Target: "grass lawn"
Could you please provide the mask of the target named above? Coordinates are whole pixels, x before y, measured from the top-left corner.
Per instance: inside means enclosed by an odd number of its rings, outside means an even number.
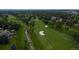
[[[40,20],[38,20],[35,22],[34,31],[32,34],[32,37],[33,43],[36,49],[47,49],[45,50],[51,49],[49,50],[53,49],[57,50],[57,49],[61,50],[62,49],[71,49],[73,45],[71,38],[67,35],[63,33],[57,31],[49,27],[47,28],[45,28],[45,24]],[[45,36],[41,36],[39,33],[39,31],[45,31],[46,36],[45,34]]]
[[[25,41],[26,37],[25,39],[25,31],[26,27],[24,23],[21,23],[23,22],[17,19],[17,18],[13,16],[9,16],[8,19],[9,22],[15,22],[19,24],[20,26],[20,28],[17,32],[16,36],[11,39],[10,38],[10,43],[7,45],[0,45],[0,49],[3,50],[9,50],[12,44],[16,44],[16,48],[19,49],[24,49]]]

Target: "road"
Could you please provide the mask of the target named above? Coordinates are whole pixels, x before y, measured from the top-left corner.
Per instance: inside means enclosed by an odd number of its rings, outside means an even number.
[[[27,41],[31,50],[35,50],[34,46],[33,45],[32,41],[26,29],[25,34],[27,38]]]

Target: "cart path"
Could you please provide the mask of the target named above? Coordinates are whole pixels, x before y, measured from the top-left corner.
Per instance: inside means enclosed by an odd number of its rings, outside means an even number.
[[[31,50],[35,50],[34,46],[33,45],[32,41],[26,29],[25,34],[27,38],[27,41]]]

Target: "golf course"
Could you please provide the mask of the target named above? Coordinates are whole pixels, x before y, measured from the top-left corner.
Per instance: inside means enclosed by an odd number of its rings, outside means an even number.
[[[33,30],[32,37],[33,43],[36,49],[40,49],[53,50],[51,49],[56,50],[60,49],[58,50],[65,49],[63,50],[70,49],[71,49],[73,45],[72,42],[71,37],[63,33],[57,31],[53,29],[48,26],[49,27],[45,27],[45,25],[42,21],[38,19],[38,20],[35,21],[34,32]],[[39,34],[40,30],[42,33],[43,34],[45,35],[43,35]]]
[[[0,12],[1,13],[0,16],[0,50],[76,50],[74,49],[78,50],[79,48],[79,15],[72,14],[72,13],[74,10],[72,11],[71,9],[71,12],[68,10],[10,10],[6,11],[6,10],[2,12]],[[64,11],[69,11],[70,13],[66,12]],[[76,10],[75,10],[76,12],[78,11]]]

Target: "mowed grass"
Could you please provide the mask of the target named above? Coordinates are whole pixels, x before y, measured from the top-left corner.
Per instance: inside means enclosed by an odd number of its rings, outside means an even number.
[[[6,45],[0,45],[0,49],[3,50],[7,50],[11,49],[11,45],[15,44],[16,45],[16,49],[20,50],[23,49],[24,49],[25,41],[26,37],[25,39],[25,31],[26,27],[24,23],[21,23],[23,22],[17,19],[17,18],[13,16],[9,16],[8,19],[8,21],[14,23],[15,22],[20,25],[20,27],[15,36],[15,38],[14,36],[11,40],[10,38],[10,43]]]
[[[39,20],[35,22],[34,31],[32,35],[32,37],[33,43],[36,49],[44,49],[49,50],[47,49],[52,50],[50,49],[58,50],[65,49],[63,50],[67,49],[71,49],[73,45],[73,44],[71,39],[72,38],[67,35],[60,32],[56,31],[53,29],[49,27],[47,28],[45,28],[45,24],[40,20]],[[39,31],[45,31],[46,36],[45,34],[45,36],[41,36],[39,33]]]

